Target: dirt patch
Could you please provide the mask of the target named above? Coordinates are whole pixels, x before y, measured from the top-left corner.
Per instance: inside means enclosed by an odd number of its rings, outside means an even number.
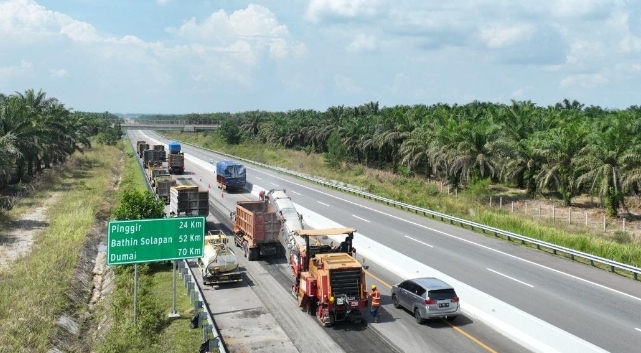
[[[14,261],[30,252],[34,242],[35,235],[49,225],[46,215],[46,212],[49,207],[56,202],[61,193],[53,193],[51,197],[44,202],[44,204],[23,215],[19,220],[0,232],[0,270],[8,268]]]

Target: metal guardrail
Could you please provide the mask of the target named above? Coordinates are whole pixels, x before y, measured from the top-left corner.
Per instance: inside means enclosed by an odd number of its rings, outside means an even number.
[[[535,245],[537,249],[546,248],[550,249],[554,254],[561,253],[569,255],[573,261],[576,257],[588,260],[593,267],[597,263],[608,266],[611,272],[616,273],[616,269],[624,271],[630,272],[635,280],[638,280],[641,273],[641,268],[619,262],[561,246],[515,233],[503,230],[467,220],[400,202],[395,200],[389,199],[348,186],[344,183],[328,180],[289,170],[284,168],[272,166],[258,162],[221,152],[182,142],[182,143],[198,149],[206,150],[211,152],[258,166],[294,176],[319,184],[380,202],[421,213],[425,216],[429,215],[433,218],[438,218],[442,221],[448,220],[452,224],[457,223],[461,226],[469,226],[472,230],[479,229],[483,231],[492,233],[496,236],[503,236],[510,240],[515,239],[519,240],[524,244],[528,243]]]

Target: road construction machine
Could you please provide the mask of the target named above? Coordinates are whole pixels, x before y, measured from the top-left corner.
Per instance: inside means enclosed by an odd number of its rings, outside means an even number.
[[[330,229],[302,230],[296,232],[298,237],[305,239],[305,249],[292,257],[292,268],[297,269],[292,287],[292,293],[297,299],[299,307],[303,310],[316,317],[325,327],[332,326],[335,322],[348,321],[355,324],[362,322],[361,309],[367,308],[367,301],[364,266],[352,256],[353,252],[352,241],[356,229],[350,228],[332,228]],[[310,237],[342,236],[347,235],[343,244],[326,252],[314,252],[310,246]]]
[[[205,236],[205,241],[204,256],[197,260],[199,266],[202,272],[203,284],[210,285],[238,282],[242,281],[242,274],[239,270],[238,260],[233,250],[229,246],[227,237],[222,231],[216,232],[208,231],[208,235]]]

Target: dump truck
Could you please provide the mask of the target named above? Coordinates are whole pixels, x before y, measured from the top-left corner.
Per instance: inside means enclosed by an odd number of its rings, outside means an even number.
[[[166,155],[165,146],[161,144],[159,145],[153,145],[153,150],[157,152],[158,153],[158,157],[160,161],[165,162],[166,160]]]
[[[148,150],[143,151],[143,164],[145,167],[150,166],[162,166],[161,153],[165,153],[151,149],[146,149]]]
[[[238,201],[236,204],[236,211],[231,213],[234,220],[234,238],[236,246],[241,248],[245,257],[250,261],[258,260],[259,256],[283,256],[283,251],[278,238],[280,231],[280,221],[275,210],[266,199],[262,201]]]
[[[170,215],[178,217],[183,215],[188,216],[209,216],[209,191],[200,189],[198,186],[192,185],[180,185],[170,187],[170,200],[169,207]]]
[[[238,282],[242,281],[242,274],[239,270],[238,260],[233,250],[228,245],[228,238],[222,231],[216,232],[208,231],[208,235],[205,236],[205,244],[203,257],[198,259],[197,262],[201,270],[204,285],[211,285]]]
[[[139,140],[141,141],[137,141],[136,148],[136,153],[137,153],[139,158],[142,158],[144,150],[149,149],[149,144],[146,143],[146,141]]]
[[[148,165],[145,170],[146,170],[146,174],[148,179],[151,183],[152,186],[154,186],[155,178],[158,175],[164,174],[168,174],[168,172],[166,168],[161,165]]]
[[[237,162],[227,160],[225,161],[221,161],[216,164],[216,174],[217,188],[225,190],[241,190],[245,188],[246,184],[246,170],[245,166]]]
[[[142,142],[142,143],[137,145],[138,157],[142,158],[144,152],[149,149],[149,145],[147,142],[143,141]]]
[[[160,174],[155,176],[153,183],[154,190],[160,199],[164,200],[165,204],[170,204],[170,188],[176,185],[176,180],[172,179],[171,175],[167,174]]]
[[[167,163],[168,169],[170,174],[177,174],[181,175],[184,174],[184,154],[182,153],[175,153],[177,154],[170,153],[167,157]]]
[[[366,290],[364,266],[353,257],[352,239],[356,229],[350,228],[331,228],[333,229],[301,230],[296,232],[297,236],[305,239],[306,247],[303,253],[307,255],[299,257],[300,262],[294,265],[297,269],[299,265],[301,270],[295,274],[295,279],[292,285],[292,293],[297,299],[299,307],[316,317],[326,328],[337,322],[346,321],[356,324],[362,321],[361,309],[367,308],[368,299]],[[314,253],[310,248],[310,237],[342,236],[347,235],[345,248],[341,248],[325,253]]]

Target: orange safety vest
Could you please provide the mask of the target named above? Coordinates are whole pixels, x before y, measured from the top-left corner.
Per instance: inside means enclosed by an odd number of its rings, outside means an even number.
[[[371,298],[372,296],[372,300],[371,304],[373,307],[377,307],[380,305],[380,301],[381,295],[379,291],[377,289],[370,294]]]

